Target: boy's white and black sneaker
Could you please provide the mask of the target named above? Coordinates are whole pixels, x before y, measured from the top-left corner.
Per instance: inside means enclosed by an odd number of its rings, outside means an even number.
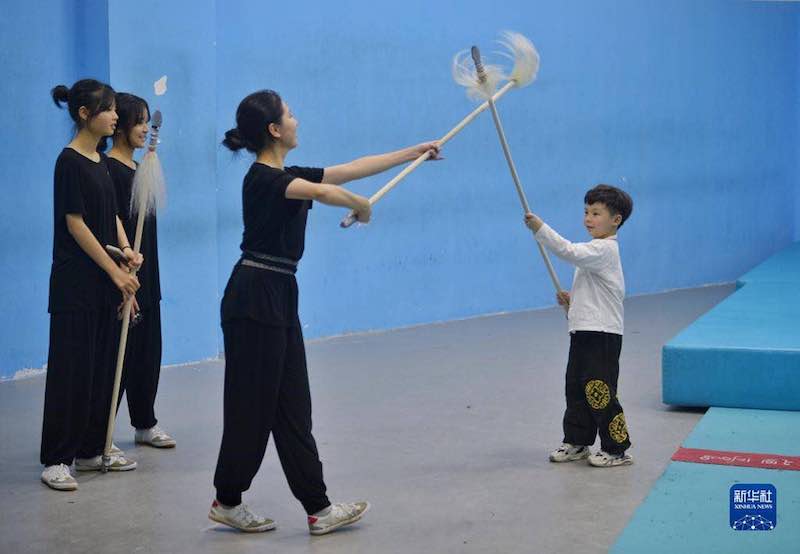
[[[630,465],[634,462],[632,458],[628,453],[616,454],[610,454],[601,450],[588,457],[588,463],[595,467],[613,467],[626,465]]]
[[[103,465],[102,456],[98,455],[91,458],[77,458],[75,461],[75,467],[76,471],[102,471]],[[128,471],[136,469],[138,463],[129,459],[122,455],[110,455],[110,463],[108,467],[108,471]]]
[[[354,503],[342,503],[334,504],[315,514],[308,516],[308,523],[310,535],[323,535],[345,526],[359,521],[370,507],[369,502],[356,502]]]
[[[578,445],[574,445],[567,443],[562,443],[562,445],[557,449],[550,453],[549,457],[549,461],[558,463],[576,461],[590,457],[591,452],[588,446]]]
[[[64,464],[56,464],[45,467],[41,476],[41,481],[54,490],[69,491],[77,490],[79,484],[71,474],[68,466]]]
[[[245,532],[255,533],[268,531],[276,528],[275,522],[271,519],[263,517],[251,511],[248,506],[242,503],[234,507],[227,507],[214,500],[208,515],[211,520]]]

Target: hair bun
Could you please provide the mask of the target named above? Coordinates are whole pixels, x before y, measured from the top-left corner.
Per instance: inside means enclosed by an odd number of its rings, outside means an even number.
[[[229,130],[225,133],[225,137],[222,142],[223,145],[229,149],[235,152],[240,150],[246,148],[245,141],[244,141],[238,128],[234,128]]]
[[[53,100],[56,105],[60,108],[62,103],[64,104],[68,103],[70,89],[64,85],[58,85],[51,90],[51,95]]]

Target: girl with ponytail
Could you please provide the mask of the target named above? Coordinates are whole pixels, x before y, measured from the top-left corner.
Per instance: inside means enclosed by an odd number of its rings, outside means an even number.
[[[117,121],[113,89],[108,85],[92,79],[83,79],[69,88],[63,85],[56,86],[51,92],[53,100],[59,108],[65,103],[77,130],[74,138],[61,152],[56,162],[54,174],[54,240],[48,308],[50,315],[50,334],[40,461],[45,467],[40,479],[55,490],[76,490],[78,485],[69,469],[74,460],[77,471],[95,471],[101,469],[107,419],[111,398],[118,335],[117,306],[123,300],[136,293],[140,282],[126,270],[141,265],[143,256],[134,254],[119,217],[113,184],[107,169],[105,157],[97,151],[100,139],[113,134]],[[128,266],[118,266],[109,256],[104,248],[106,244],[115,245],[125,252]],[[112,457],[111,469],[118,471],[134,469],[137,465],[119,453]]]
[[[298,120],[276,92],[263,89],[244,98],[236,111],[236,127],[226,132],[223,145],[234,151],[245,149],[257,156],[244,179],[242,192],[244,227],[241,258],[235,266],[226,287],[221,308],[225,355],[224,414],[223,434],[214,481],[216,496],[208,516],[215,521],[250,533],[274,529],[274,521],[255,514],[242,501],[241,494],[248,489],[262,461],[270,432],[274,437],[276,448],[291,490],[307,512],[310,533],[318,536],[359,520],[370,505],[366,502],[332,504],[328,499],[316,444],[311,432],[311,404],[303,338],[297,311],[298,288],[294,275],[304,250],[306,221],[313,202],[353,209],[360,222],[370,221],[370,201],[336,185],[382,172],[432,150],[433,158],[438,160],[438,143],[429,142],[388,153],[360,158],[348,163],[324,168],[285,166],[285,157],[297,144]]]

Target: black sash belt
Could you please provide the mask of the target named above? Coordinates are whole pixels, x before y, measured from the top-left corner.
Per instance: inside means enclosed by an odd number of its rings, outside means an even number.
[[[291,259],[264,254],[247,250],[243,252],[240,262],[241,265],[287,274],[294,275],[297,270],[297,261]]]

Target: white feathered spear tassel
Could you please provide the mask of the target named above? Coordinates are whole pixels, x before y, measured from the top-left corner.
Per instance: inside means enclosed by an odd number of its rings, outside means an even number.
[[[158,141],[158,135],[162,120],[161,111],[156,111],[153,115],[151,123],[152,130],[148,150],[139,164],[135,173],[132,187],[130,212],[133,217],[140,212],[146,215],[155,213],[164,207],[166,196],[166,189],[164,176],[161,164],[156,152]]]
[[[480,79],[477,74],[474,63],[468,50],[461,51],[454,57],[452,67],[452,74],[455,81],[460,85],[466,88],[468,96],[474,100],[487,99],[493,95],[499,83],[504,80],[513,82],[514,87],[523,87],[533,82],[538,72],[540,59],[536,49],[530,40],[520,33],[505,31],[498,42],[506,50],[499,52],[500,55],[513,61],[513,66],[510,73],[506,73],[500,65],[489,63],[482,57],[485,79]]]
[[[469,50],[463,50],[454,56],[452,67],[452,74],[455,81],[460,85],[466,88],[468,96],[474,100],[485,99],[493,95],[499,82],[507,79],[501,67],[490,64],[484,64],[485,79],[481,80],[478,76]]]
[[[501,52],[502,55],[513,60],[514,64],[508,80],[514,81],[517,87],[527,86],[535,79],[538,72],[540,62],[540,58],[538,53],[532,42],[526,37],[519,33],[508,31],[502,33],[502,39],[498,42],[506,48],[507,52]]]

